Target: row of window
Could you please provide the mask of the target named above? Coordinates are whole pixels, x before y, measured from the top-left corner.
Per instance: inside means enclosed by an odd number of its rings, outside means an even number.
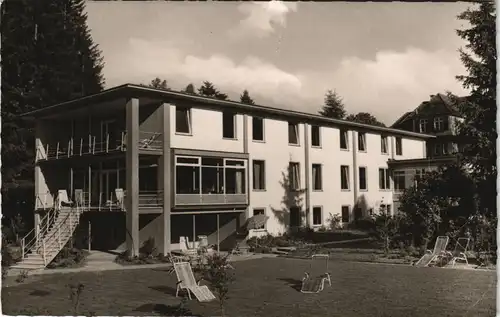
[[[265,161],[261,160],[253,160],[252,164],[253,184],[253,190],[266,190]],[[296,162],[289,162],[287,186],[291,190],[300,190],[300,164]],[[323,190],[322,171],[322,164],[312,164],[312,191],[319,191]],[[387,168],[379,168],[379,189],[384,190],[391,190],[390,173]],[[341,190],[351,190],[350,177],[350,167],[342,164],[340,167],[341,176],[340,180],[341,184]],[[368,190],[367,173],[367,167],[359,167],[359,171],[358,175],[359,181],[359,190]]]
[[[440,132],[447,131],[449,127],[447,126],[449,125],[448,118],[438,117],[437,117],[433,119],[433,132]],[[422,133],[431,132],[428,125],[429,125],[428,119],[420,119],[419,122],[419,131]]]
[[[190,108],[176,107],[176,133],[187,134],[191,134],[191,112]],[[225,111],[222,114],[222,124],[223,122],[222,133],[224,139],[236,139],[236,113]],[[252,117],[252,141],[265,142],[264,127],[264,119],[259,117]],[[290,145],[300,145],[299,123],[288,122],[288,141]],[[311,147],[321,147],[321,127],[316,125],[311,125]],[[348,143],[349,143],[348,130],[340,130],[340,149],[349,150]],[[367,152],[366,133],[362,132],[358,132],[358,150],[362,152]],[[388,140],[387,136],[381,136],[381,153],[388,154]],[[402,138],[396,137],[396,155],[403,155]]]
[[[312,221],[313,226],[321,226],[325,224],[323,216],[323,206],[312,206]],[[300,226],[302,221],[301,219],[302,217],[299,207],[290,207],[290,226],[293,227]],[[342,205],[341,208],[341,222],[345,224],[351,221],[351,205]],[[266,208],[253,208],[253,215],[255,216],[261,214],[266,215]],[[385,204],[386,212],[391,213],[391,209],[392,209],[390,204]],[[262,227],[256,229],[263,229],[266,227],[263,225]],[[370,214],[372,214],[374,210],[370,210]]]

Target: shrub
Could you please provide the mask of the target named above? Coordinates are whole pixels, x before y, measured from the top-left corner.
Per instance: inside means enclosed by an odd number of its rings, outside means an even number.
[[[328,221],[328,225],[330,230],[334,230],[341,229],[342,227],[341,225],[342,219],[343,218],[339,215],[333,215],[331,212]]]
[[[204,272],[205,280],[207,280],[215,291],[219,304],[221,311],[221,316],[225,316],[225,304],[229,297],[229,288],[230,284],[234,281],[234,275],[229,267],[228,257],[222,255],[218,253],[214,253],[214,254],[207,257],[207,264],[204,268]]]
[[[142,247],[140,248],[139,253],[145,257],[150,257],[157,256],[157,249],[155,246],[155,239],[152,237],[150,237],[144,242]]]
[[[64,247],[51,262],[47,267],[50,268],[65,268],[78,267],[82,266],[85,262],[88,255],[88,251],[83,250],[69,247]]]
[[[373,233],[376,229],[375,219],[371,217],[365,217],[356,220],[348,225],[349,230],[350,229],[356,229],[364,231]]]

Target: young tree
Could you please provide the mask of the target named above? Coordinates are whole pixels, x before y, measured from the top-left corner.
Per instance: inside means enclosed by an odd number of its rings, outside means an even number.
[[[221,93],[212,83],[208,81],[204,81],[202,86],[198,89],[198,93],[203,96],[217,98],[215,99],[225,100],[228,98],[227,94]]]
[[[360,112],[356,114],[351,114],[346,117],[345,120],[360,123],[378,126],[384,127],[387,126],[383,123],[377,120],[374,116],[369,113],[365,112]]]
[[[461,104],[460,109],[465,119],[459,126],[458,138],[462,141],[463,149],[462,158],[465,165],[469,167],[472,176],[476,183],[479,197],[479,208],[481,213],[492,217],[496,215],[496,181],[497,177],[496,158],[496,90],[497,86],[496,77],[496,64],[497,60],[496,41],[496,19],[495,4],[491,1],[483,1],[474,9],[468,9],[457,17],[461,20],[467,21],[471,27],[456,31],[459,36],[468,42],[466,46],[467,51],[460,49],[460,57],[468,73],[457,77],[471,93]]]
[[[196,94],[195,88],[193,84],[191,83],[186,86],[186,87],[182,92],[190,94]]]
[[[207,257],[207,264],[204,268],[205,279],[209,282],[211,286],[215,291],[217,298],[219,302],[219,306],[221,311],[221,316],[225,316],[225,303],[229,298],[230,286],[235,279],[231,269],[229,261],[228,256],[224,256],[219,253],[215,253],[212,255]]]
[[[330,118],[335,119],[342,119],[346,116],[346,112],[344,108],[343,99],[334,91],[328,90],[325,96],[324,100],[324,104],[319,112],[320,115]]]
[[[19,114],[49,106],[58,103],[101,91],[104,84],[102,73],[103,64],[98,47],[94,44],[87,26],[84,10],[85,2],[80,0],[31,1],[25,0],[6,0],[2,3],[1,14],[2,26],[1,49],[2,58],[1,62],[2,80],[1,90],[2,138],[2,202],[5,217],[9,217],[9,211],[14,214],[28,212],[33,209],[33,180],[34,138],[31,124],[17,119]]]
[[[248,90],[245,89],[240,97],[240,102],[245,104],[254,105],[256,105],[255,104],[254,100],[250,97]]]
[[[149,85],[149,87],[166,90],[169,89],[166,80],[161,80],[161,79],[157,77],[151,81]]]

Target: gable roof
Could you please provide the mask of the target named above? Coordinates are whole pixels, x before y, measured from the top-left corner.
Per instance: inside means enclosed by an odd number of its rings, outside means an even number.
[[[429,100],[423,102],[416,108],[412,111],[407,112],[394,122],[390,127],[394,127],[399,125],[405,122],[418,116],[419,113],[425,110],[428,106],[438,104],[443,106],[449,114],[454,116],[461,117],[461,114],[458,108],[457,103],[453,101],[450,97],[441,93],[435,95],[431,95]],[[459,102],[467,98],[465,97],[460,97],[454,96]]]
[[[125,84],[119,86],[113,87],[98,93],[33,111],[20,115],[20,117],[29,118],[39,118],[60,112],[68,111],[85,107],[92,103],[99,103],[125,97],[134,97],[145,96],[161,100],[182,100],[224,107],[230,107],[244,111],[258,111],[258,112],[281,116],[286,120],[299,120],[319,124],[327,124],[341,126],[348,128],[355,128],[382,133],[389,133],[395,135],[401,135],[421,139],[433,138],[436,136],[397,129],[377,126],[343,120],[327,118],[318,114],[314,114],[265,106],[244,104],[240,102],[219,99],[169,90],[158,89],[134,84]]]

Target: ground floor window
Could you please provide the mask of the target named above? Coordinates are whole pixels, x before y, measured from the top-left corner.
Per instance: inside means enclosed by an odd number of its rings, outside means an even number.
[[[349,223],[350,219],[350,207],[348,206],[342,206],[341,209],[341,215],[342,223]]]
[[[322,225],[323,221],[322,220],[322,207],[318,206],[314,207],[313,208],[313,224],[314,226],[318,226]]]
[[[253,211],[253,216],[261,215],[265,215],[265,208],[254,208]],[[265,224],[264,224],[258,228],[255,229],[265,229]]]
[[[290,210],[290,227],[299,227],[301,223],[301,218],[300,209],[297,207],[291,207]]]

